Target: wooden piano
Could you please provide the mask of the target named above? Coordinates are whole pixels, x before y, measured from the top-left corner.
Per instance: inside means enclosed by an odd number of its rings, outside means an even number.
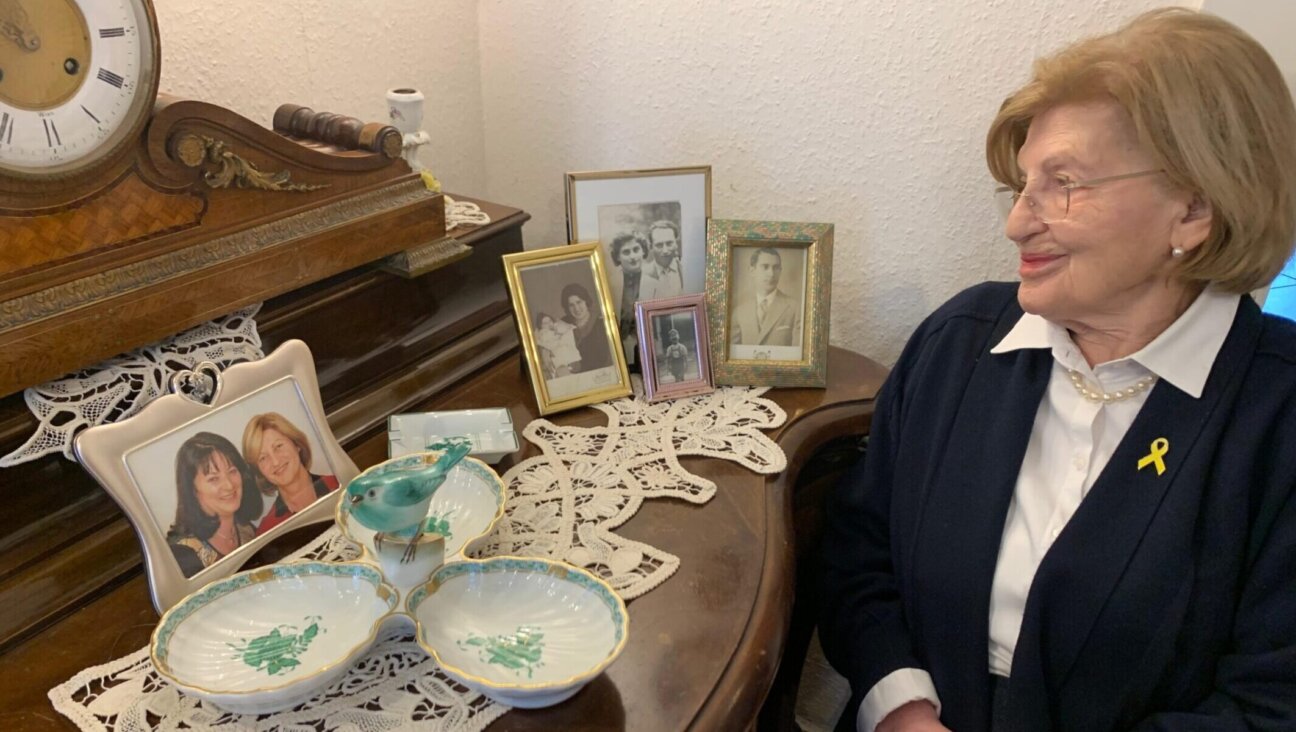
[[[302,338],[313,352],[333,433],[361,468],[385,458],[384,420],[397,411],[507,406],[520,426],[535,417],[536,405],[518,365],[516,329],[499,257],[522,249],[521,210],[480,202],[493,223],[445,232],[443,203],[383,140],[383,128],[288,108],[270,131],[214,105],[162,97],[127,166],[57,205],[40,207],[0,187],[0,455],[21,446],[36,426],[20,390],[160,339],[253,302],[265,302],[256,318],[266,353],[288,338]],[[832,349],[828,389],[782,389],[771,394],[790,417],[774,435],[789,457],[789,469],[766,477],[727,463],[690,457],[684,467],[725,487],[707,506],[647,505],[621,531],[681,556],[684,564],[671,580],[631,604],[632,639],[621,659],[573,699],[550,709],[510,712],[490,727],[495,729],[748,729],[754,725],[778,673],[781,679],[761,725],[786,728],[798,665],[778,666],[789,636],[795,585],[794,489],[799,479],[818,491],[855,456],[856,436],[865,432],[885,369],[862,356]],[[118,507],[79,466],[53,454],[0,472],[0,730],[77,729],[52,709],[44,692],[82,670],[146,646],[156,618],[143,582],[139,541]],[[285,535],[252,562],[278,559],[323,529],[318,524]],[[586,409],[559,416],[564,424],[600,423],[599,413]],[[499,469],[535,453],[530,445]]]
[[[256,318],[266,354],[288,338],[301,338],[312,348],[334,433],[348,447],[385,429],[385,420],[516,348],[516,334],[499,256],[522,249],[521,226],[529,217],[519,210],[482,202],[493,223],[446,233],[443,196],[429,189],[400,157],[399,134],[392,128],[289,107],[279,133],[213,105],[161,97],[128,171],[68,204],[34,211],[0,189],[0,452],[7,455],[29,438],[38,424],[23,402],[22,388],[70,373],[253,303],[265,302]],[[52,455],[0,471],[0,608],[0,652],[13,646],[140,571],[141,555],[134,533],[111,499],[77,464]],[[348,145],[338,128],[354,132]],[[367,130],[368,150],[357,132]]]

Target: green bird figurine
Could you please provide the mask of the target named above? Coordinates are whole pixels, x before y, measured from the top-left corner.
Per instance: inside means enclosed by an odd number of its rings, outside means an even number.
[[[467,455],[473,445],[467,437],[453,437],[428,445],[430,451],[441,450],[443,454],[432,464],[412,468],[366,473],[351,481],[345,490],[348,509],[360,524],[376,532],[374,539],[375,547],[379,549],[387,535],[410,541],[400,563],[406,563],[414,559],[419,539],[426,529],[427,512],[431,499],[453,467]]]

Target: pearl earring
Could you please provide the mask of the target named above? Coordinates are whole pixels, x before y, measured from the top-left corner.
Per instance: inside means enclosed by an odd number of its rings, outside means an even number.
[[[1177,259],[1183,257],[1186,253],[1184,249],[1179,247],[1173,247],[1171,251],[1172,257]]]

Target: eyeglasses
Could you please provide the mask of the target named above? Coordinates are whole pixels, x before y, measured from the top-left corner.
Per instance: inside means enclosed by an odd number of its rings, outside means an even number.
[[[1056,177],[1047,177],[1035,179],[1032,193],[1024,193],[1024,187],[1020,190],[1005,185],[995,188],[996,205],[1005,223],[1019,200],[1024,198],[1033,215],[1044,224],[1051,224],[1065,220],[1069,214],[1071,199],[1071,192],[1076,189],[1089,188],[1111,182],[1162,173],[1162,169],[1153,169],[1081,181],[1065,181]]]

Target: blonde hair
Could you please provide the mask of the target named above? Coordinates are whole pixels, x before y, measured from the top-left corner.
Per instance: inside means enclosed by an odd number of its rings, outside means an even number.
[[[255,475],[258,487],[265,495],[274,495],[278,489],[261,474],[258,459],[265,431],[272,428],[284,435],[295,445],[304,470],[309,473],[312,459],[312,453],[307,436],[287,419],[278,413],[271,412],[256,415],[250,419],[244,430],[242,442],[243,456]]]
[[[1188,283],[1211,283],[1240,294],[1272,282],[1289,258],[1296,243],[1296,114],[1291,95],[1275,62],[1255,40],[1232,24],[1214,16],[1185,9],[1169,8],[1147,12],[1113,33],[1086,39],[1035,62],[1031,81],[1007,98],[990,128],[986,144],[987,163],[995,179],[1016,189],[1022,182],[1016,159],[1034,117],[1062,103],[1114,98],[1130,116],[1139,142],[1150,152],[1173,185],[1196,194],[1213,207],[1212,229],[1204,243],[1180,261],[1177,277]]]

